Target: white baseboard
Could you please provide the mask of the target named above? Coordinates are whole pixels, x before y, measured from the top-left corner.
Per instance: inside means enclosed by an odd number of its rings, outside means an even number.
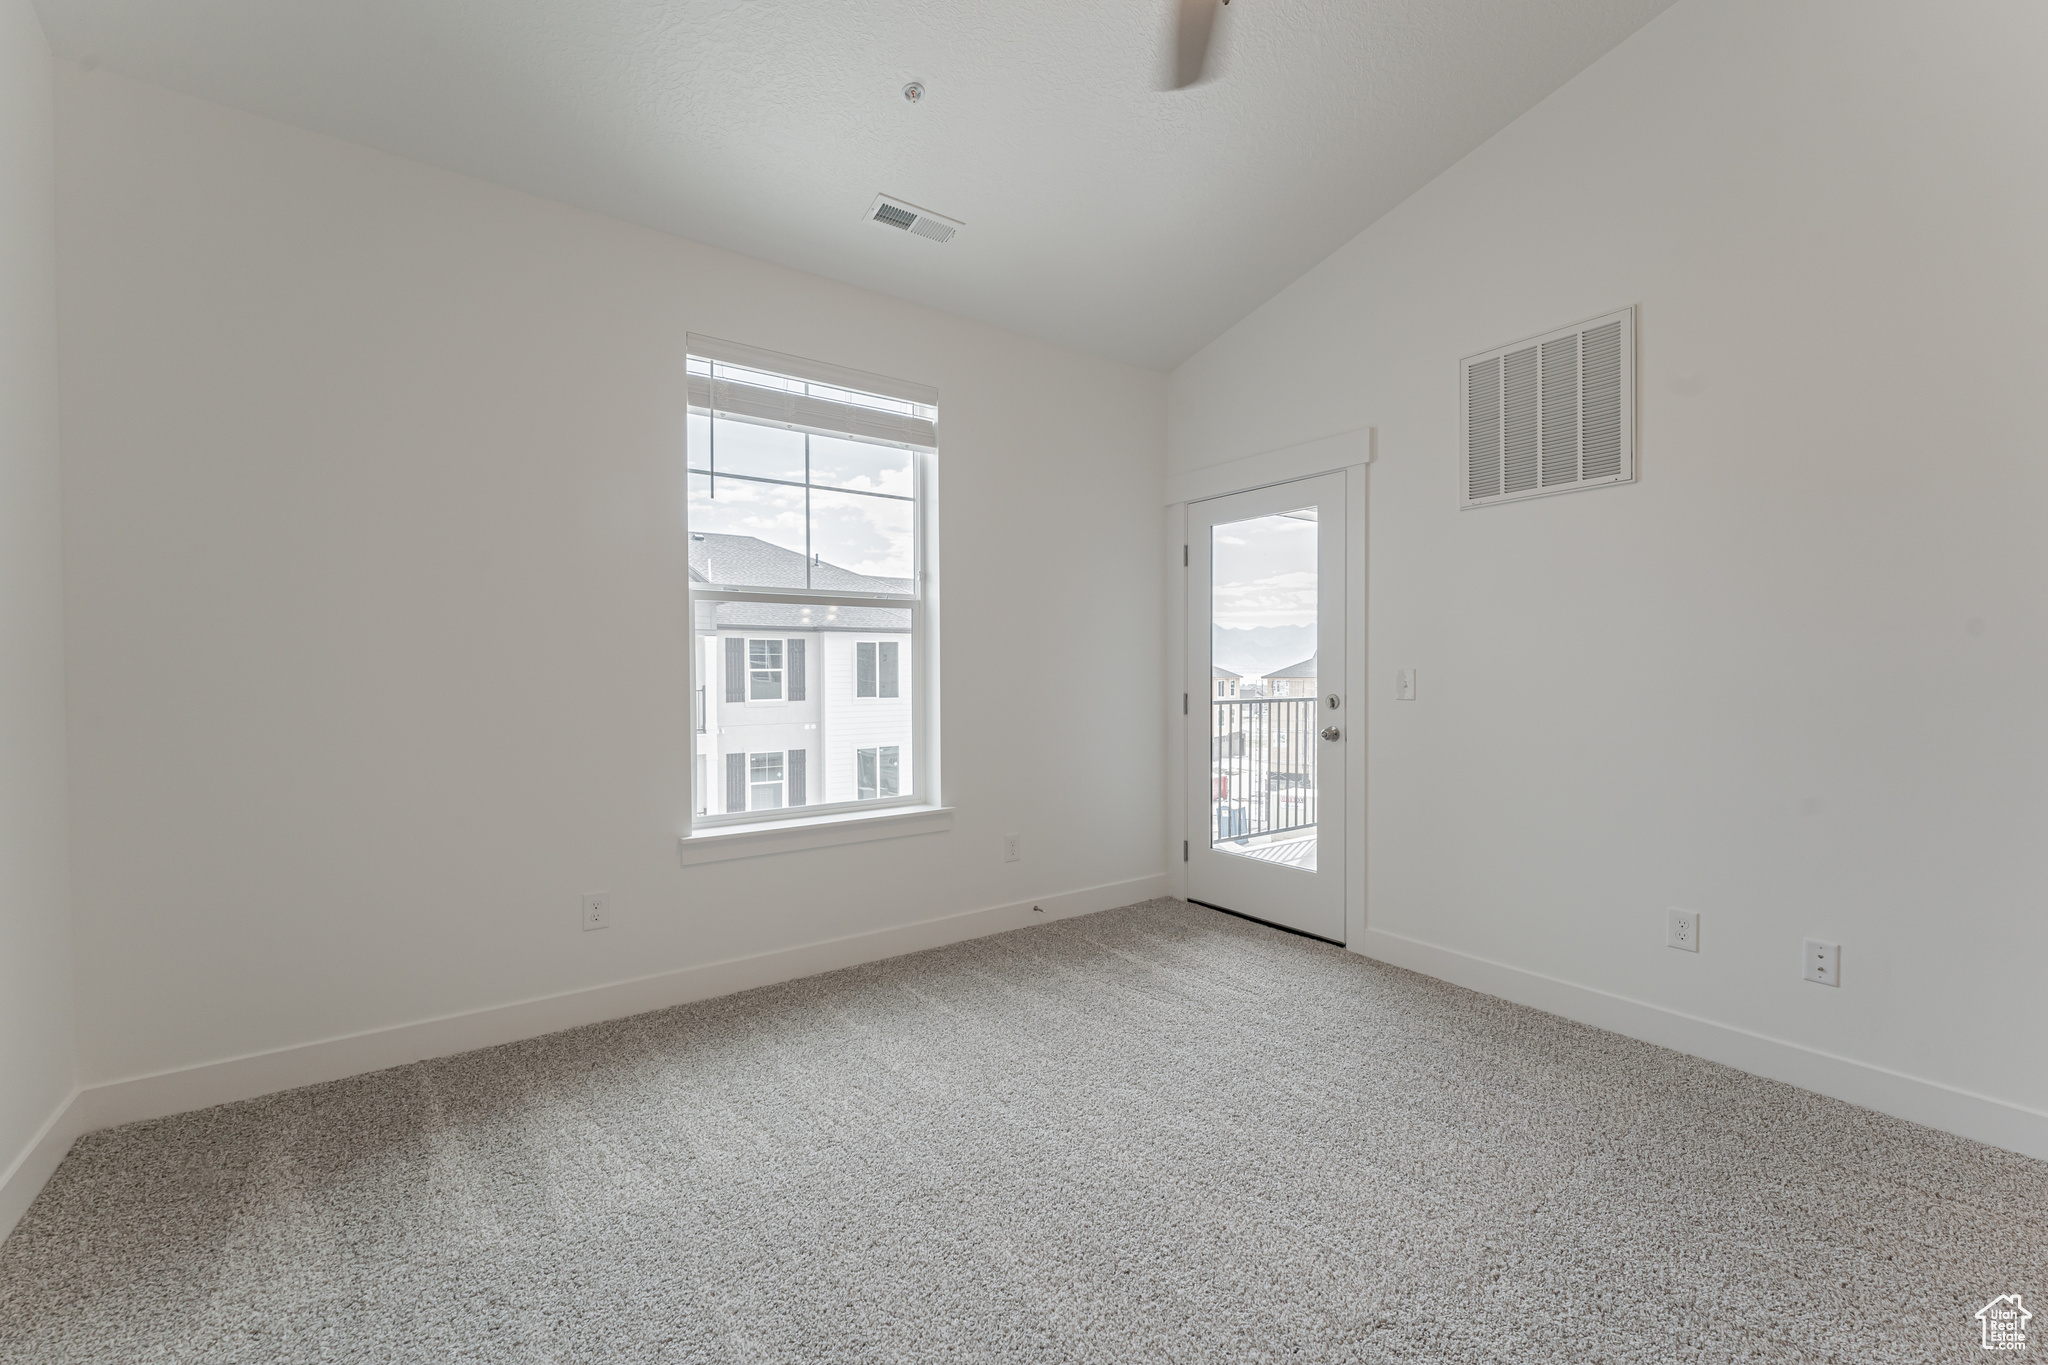
[[[1356,950],[1369,957],[1465,987],[1934,1128],[2037,1158],[2048,1159],[2048,1114],[1938,1083],[1385,931],[1368,929]]]
[[[78,1095],[79,1133],[249,1098],[706,999],[1055,920],[1089,914],[1164,895],[1167,878],[1162,874],[936,918],[579,990],[89,1086]]]
[[[82,1121],[81,1091],[74,1089],[51,1114],[24,1150],[0,1176],[0,1242],[6,1239],[83,1130]]]

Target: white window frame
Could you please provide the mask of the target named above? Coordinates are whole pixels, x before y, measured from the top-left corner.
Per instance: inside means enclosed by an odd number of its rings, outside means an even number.
[[[788,706],[787,636],[760,636],[744,635],[743,640],[744,662],[743,683],[745,695],[744,706]],[[774,669],[755,669],[753,662],[753,649],[757,642],[775,646],[779,663]],[[772,671],[776,676],[778,696],[770,698],[757,698],[753,695],[755,673]]]
[[[871,753],[875,755],[876,769],[876,791],[880,792],[882,754],[886,751],[895,751],[897,755],[897,777],[900,794],[902,768],[899,745],[872,745],[855,748],[855,782],[857,794],[861,787],[861,767],[862,755]],[[873,805],[893,798],[879,796],[862,801],[862,805]]]
[[[789,771],[788,750],[746,751],[748,771],[748,814],[760,811],[779,811],[790,808],[787,798],[788,775]],[[777,776],[771,782],[759,780],[754,776],[757,760],[775,759]],[[771,785],[776,788],[780,798],[777,805],[770,807],[756,806],[757,788]]]
[[[863,705],[900,702],[904,672],[901,646],[905,642],[895,639],[885,640],[879,637],[869,639],[855,639],[854,644],[854,686],[853,699],[856,704]],[[881,679],[881,650],[884,645],[897,647],[899,656],[897,662],[897,693],[890,695],[880,693]],[[876,669],[875,675],[876,691],[871,697],[860,693],[860,674],[859,655],[863,645],[875,649]]]
[[[746,826],[772,822],[778,827],[814,823],[841,832],[832,842],[841,842],[846,820],[867,815],[888,818],[892,827],[915,808],[943,813],[937,783],[938,743],[929,537],[933,518],[934,450],[906,443],[885,442],[907,450],[911,458],[912,539],[914,559],[910,591],[902,594],[788,589],[768,591],[745,587],[692,583],[688,589],[693,622],[697,603],[737,602],[901,608],[909,613],[908,650],[898,649],[899,697],[858,700],[900,703],[902,688],[910,688],[910,757],[906,763],[899,754],[899,793],[896,797],[788,806],[773,810],[753,811],[750,751],[747,813],[695,814],[710,807],[709,792],[693,792],[683,836],[686,852],[694,835],[737,833]],[[819,384],[839,382],[846,388],[860,390],[864,376],[841,370],[847,378],[836,381],[830,366],[790,360],[790,368]],[[788,704],[787,665],[783,671],[783,701],[755,703],[752,698],[752,632],[732,631],[747,636],[747,706]],[[699,648],[690,649],[691,686],[716,687],[717,679],[700,675],[708,667]],[[707,354],[692,337],[690,357],[725,361],[719,351],[743,353],[748,349],[721,342]],[[746,360],[743,355],[732,362],[777,371],[773,362]],[[688,470],[698,467],[685,435],[685,460]],[[715,770],[705,777],[714,786],[723,779]],[[683,500],[686,541],[689,499]],[[878,642],[884,631],[865,637]],[[799,628],[789,635],[808,634]]]

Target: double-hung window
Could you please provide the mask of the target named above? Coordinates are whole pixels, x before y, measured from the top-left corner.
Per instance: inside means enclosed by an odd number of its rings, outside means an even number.
[[[782,809],[785,755],[779,752],[749,754],[751,797],[751,809],[758,810]]]
[[[925,758],[927,611],[923,546],[937,430],[936,391],[921,386],[692,335],[688,360],[687,503],[695,687],[701,690],[693,825],[702,828],[802,813],[821,815],[931,801]]]
[[[897,796],[900,780],[899,748],[894,746],[857,749],[856,758],[857,782],[861,800],[869,800]]]
[[[856,668],[855,696],[859,698],[890,699],[899,697],[900,662],[899,643],[889,640],[860,641],[855,645]]]
[[[785,641],[778,639],[756,639],[748,639],[746,649],[748,661],[747,701],[783,703],[783,671]]]

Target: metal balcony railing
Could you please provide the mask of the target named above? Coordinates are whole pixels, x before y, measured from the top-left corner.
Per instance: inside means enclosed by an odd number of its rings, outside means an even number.
[[[1215,841],[1222,843],[1316,827],[1318,697],[1212,700],[1212,787]]]

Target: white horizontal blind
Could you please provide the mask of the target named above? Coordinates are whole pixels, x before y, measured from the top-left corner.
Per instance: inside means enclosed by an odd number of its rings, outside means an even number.
[[[689,338],[688,383],[690,409],[700,413],[827,435],[845,436],[922,450],[936,450],[936,391],[919,385],[694,335]]]
[[[1629,308],[1463,359],[1460,368],[1461,506],[1470,507],[1634,480],[1634,446],[1633,308]]]

